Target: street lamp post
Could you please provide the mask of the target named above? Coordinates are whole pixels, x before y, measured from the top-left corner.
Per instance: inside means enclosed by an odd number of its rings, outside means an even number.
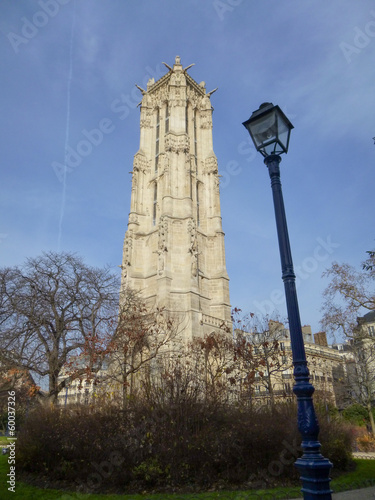
[[[290,245],[280,177],[280,154],[287,152],[289,143],[290,133],[293,126],[278,106],[268,103],[263,103],[243,125],[248,130],[256,148],[264,157],[264,162],[268,168],[271,181],[282,270],[282,277],[284,284],[291,340],[295,382],[293,390],[297,397],[298,419],[298,428],[302,437],[303,456],[296,460],[295,465],[299,471],[305,500],[331,500],[331,494],[329,473],[332,466],[329,460],[323,457],[320,452],[320,444],[318,440],[319,426],[314,407],[312,396],[314,388],[311,383],[306,359],[295,282],[295,276]]]

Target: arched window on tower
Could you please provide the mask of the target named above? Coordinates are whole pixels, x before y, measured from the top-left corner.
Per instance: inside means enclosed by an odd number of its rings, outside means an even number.
[[[189,116],[188,105],[187,103],[185,110],[185,131],[188,135],[189,127]]]
[[[159,172],[158,171],[159,151],[160,130],[160,112],[159,108],[157,108],[156,119],[156,137],[155,156],[155,173]]]
[[[168,102],[167,100],[165,107],[165,133],[168,133],[169,131],[169,107]]]
[[[197,112],[195,108],[194,113],[193,119],[194,133],[194,149],[195,163],[197,166]]]
[[[168,133],[169,131],[169,106],[167,101],[166,105],[165,114],[165,133]]]
[[[157,184],[155,181],[154,186],[154,190],[153,207],[153,224],[155,227],[156,223],[157,207]]]
[[[197,215],[197,225],[200,226],[200,184],[201,183],[197,182],[196,187],[196,197]]]

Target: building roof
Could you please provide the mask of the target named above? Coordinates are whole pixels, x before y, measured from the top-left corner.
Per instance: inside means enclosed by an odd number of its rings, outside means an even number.
[[[370,312],[366,314],[362,317],[360,319],[362,324],[363,323],[370,323],[375,322],[375,311],[370,311]]]
[[[218,89],[215,89],[210,92],[206,93],[205,85],[204,81],[199,84],[187,73],[187,70],[195,64],[188,65],[185,69],[181,64],[180,57],[176,55],[175,63],[172,67],[165,63],[163,63],[169,71],[163,76],[155,82],[151,79],[147,86],[147,90],[143,89],[136,84],[137,88],[141,91],[142,95],[148,94],[152,94],[162,86],[169,81],[174,73],[183,74],[185,77],[188,84],[195,89],[196,92],[203,97],[205,95],[209,96]]]

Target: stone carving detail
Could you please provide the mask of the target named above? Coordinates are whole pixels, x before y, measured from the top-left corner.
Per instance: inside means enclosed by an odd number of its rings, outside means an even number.
[[[199,253],[198,250],[198,246],[196,232],[196,227],[194,219],[190,218],[188,222],[187,229],[190,236],[190,245],[188,250],[191,254],[191,275],[196,278],[198,274],[198,257]]]
[[[194,176],[195,172],[195,166],[194,159],[195,159],[194,155],[189,155],[186,157],[185,164],[186,174],[190,179],[190,176]]]
[[[207,158],[206,157],[204,164],[204,173],[209,175],[213,174],[217,175],[218,173],[218,165],[216,157],[212,156],[211,156]]]
[[[189,86],[187,89],[187,98],[189,102],[190,102],[193,109],[198,108],[201,100],[201,96],[199,96],[195,90]]]
[[[165,267],[165,261],[166,253],[168,250],[167,244],[168,226],[168,220],[164,215],[160,219],[159,223],[158,246],[157,255],[158,253],[158,274],[161,275],[163,274]]]
[[[178,87],[182,86],[186,86],[186,79],[182,72],[174,72],[171,76],[170,81],[170,85]]]
[[[218,171],[218,165],[217,160],[215,156],[209,156],[203,163],[202,161],[203,172],[204,174],[213,176],[213,185],[217,193],[218,191],[219,193],[219,187],[220,181]]]
[[[175,137],[171,136],[172,135],[167,135],[165,138],[165,150],[168,152],[177,152],[177,147],[178,143]]]
[[[187,100],[185,96],[179,97],[176,94],[171,102],[171,106],[176,108],[181,107],[185,109],[187,105]]]
[[[203,129],[211,129],[212,127],[212,121],[211,110],[202,110],[200,113],[200,127]]]
[[[152,128],[152,110],[148,108],[144,108],[146,109],[142,109],[141,119],[140,120],[140,127],[143,128]]]
[[[187,153],[189,153],[190,147],[190,141],[188,136],[186,135],[184,135],[179,138],[179,148],[180,152]]]
[[[126,234],[124,244],[123,259],[123,263],[121,267],[122,269],[123,277],[125,278],[127,277],[128,269],[131,265],[131,258],[133,243],[133,235],[131,230],[129,230]]]
[[[168,156],[164,153],[160,153],[159,156],[158,169],[159,175],[162,175],[169,172],[169,160]]]
[[[129,223],[138,224],[138,218],[137,214],[133,213],[129,215]]]
[[[201,111],[205,111],[210,114],[209,115],[211,118],[212,106],[210,100],[210,94],[212,93],[207,93],[209,94],[205,94],[201,100],[200,107]]]
[[[168,100],[170,98],[169,97],[166,85],[162,87],[160,87],[157,91],[153,92],[151,96],[150,97],[150,101],[152,108],[163,108],[163,107]]]
[[[190,148],[190,143],[189,138],[186,134],[178,136],[169,134],[165,138],[165,150],[168,152],[174,152],[178,154],[181,153],[188,153]]]
[[[195,239],[193,246],[191,250],[192,256],[191,273],[193,277],[197,277],[198,271],[198,255],[199,253],[197,247],[197,242]]]
[[[148,170],[149,166],[149,163],[146,157],[142,154],[141,153],[137,153],[134,157],[133,168],[133,174],[140,171],[140,172],[144,173]]]
[[[167,251],[167,245],[168,225],[168,218],[165,216],[161,216],[159,223],[159,248],[163,250],[163,251]]]

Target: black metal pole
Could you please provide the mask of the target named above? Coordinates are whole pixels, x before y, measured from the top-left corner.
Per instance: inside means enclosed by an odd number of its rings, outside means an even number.
[[[332,466],[331,462],[320,454],[320,444],[318,440],[319,426],[314,408],[312,396],[314,388],[310,381],[305,352],[295,282],[295,277],[292,259],[280,177],[280,166],[281,156],[273,154],[265,158],[264,163],[267,165],[271,181],[282,270],[282,277],[284,284],[290,332],[294,371],[295,384],[292,391],[297,395],[298,427],[302,437],[303,456],[296,461],[295,465],[299,471],[302,484],[302,490],[305,500],[331,500],[331,494],[329,473]]]

